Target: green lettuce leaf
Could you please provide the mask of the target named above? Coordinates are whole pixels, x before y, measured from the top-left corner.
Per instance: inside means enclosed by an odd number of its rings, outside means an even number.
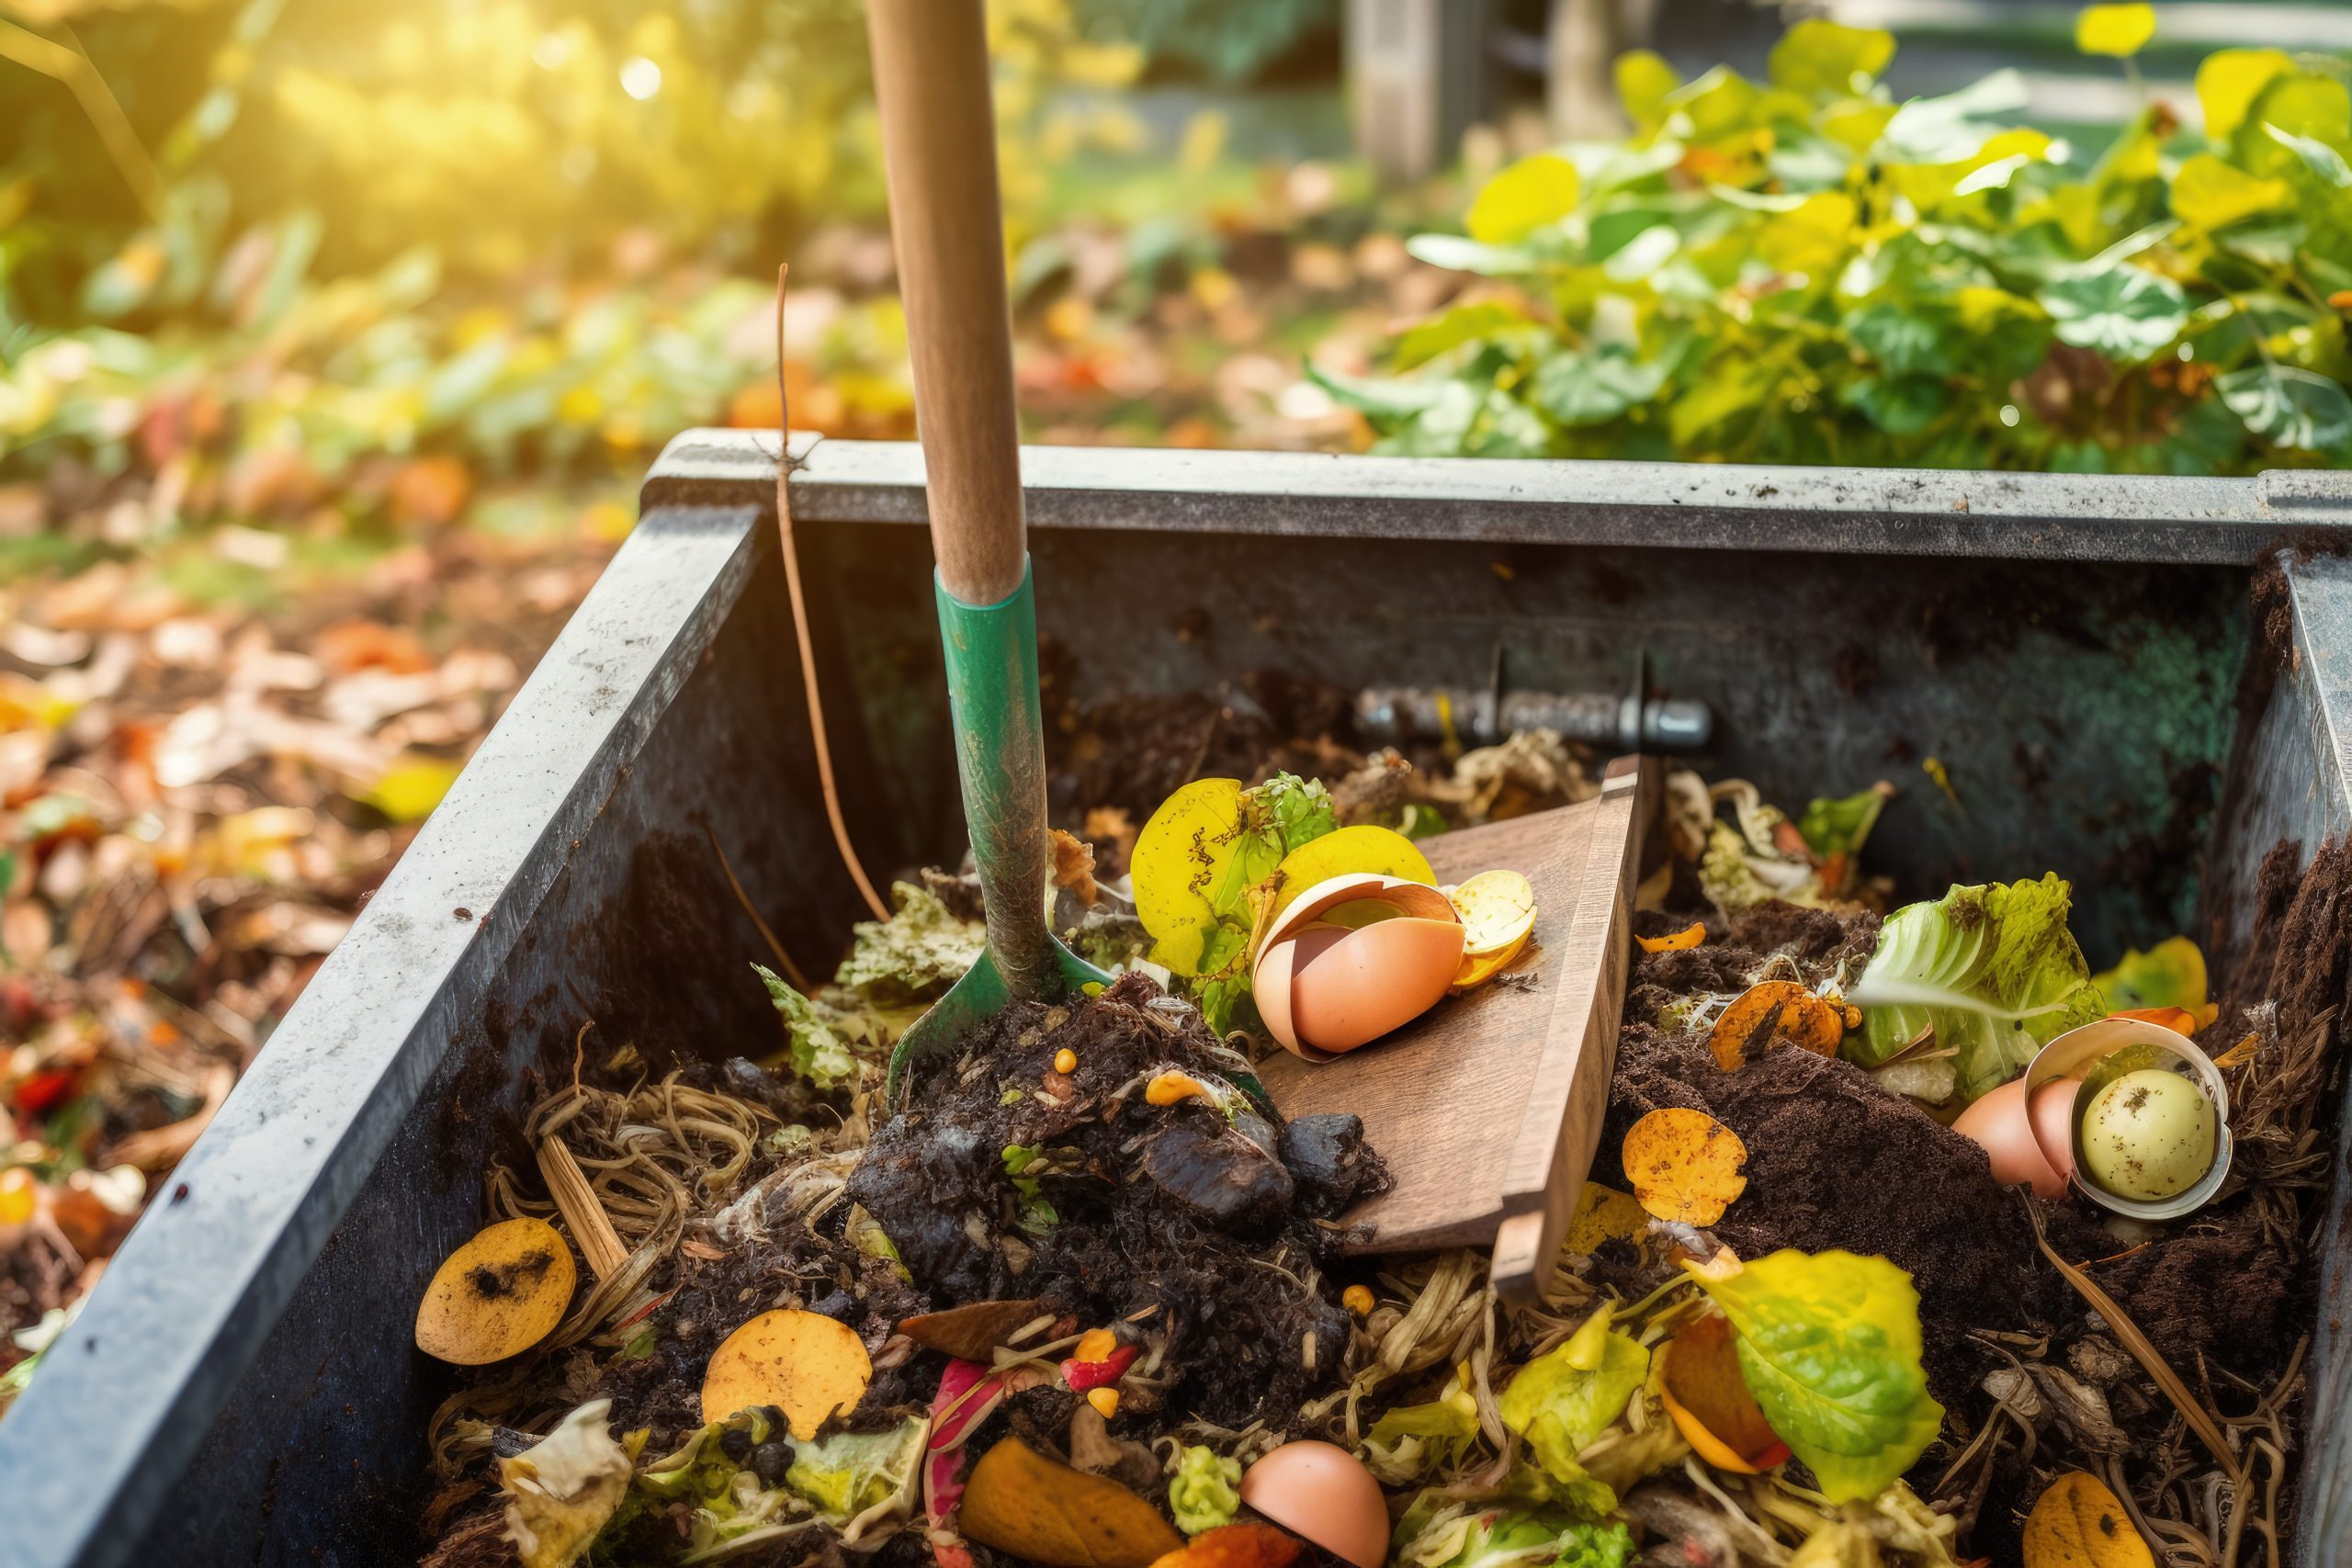
[[[1363,1461],[1377,1479],[1394,1486],[1432,1481],[1461,1460],[1477,1438],[1480,1429],[1476,1401],[1456,1378],[1450,1380],[1440,1398],[1424,1404],[1396,1407],[1382,1415],[1366,1437]]]
[[[1922,1366],[1917,1293],[1906,1273],[1883,1258],[1835,1250],[1811,1255],[1785,1248],[1719,1276],[1709,1267],[1686,1261],[1687,1268],[1732,1321],[1742,1374],[1771,1428],[1813,1472],[1831,1502],[1860,1501],[1875,1496],[1913,1464],[1939,1431],[1943,1409],[1928,1393]]]
[[[1408,1507],[1392,1538],[1391,1562],[1406,1568],[1623,1568],[1634,1553],[1630,1534],[1623,1525],[1592,1523],[1547,1513],[1470,1503],[1426,1490]]]
[[[1575,1457],[1614,1422],[1647,1376],[1650,1352],[1632,1337],[1608,1328],[1610,1310],[1605,1304],[1567,1341],[1521,1368],[1504,1392],[1497,1406],[1505,1425],[1525,1438],[1538,1462],[1556,1480],[1566,1483],[1584,1476]]]
[[[1883,1060],[1931,1026],[1939,1046],[1954,1046],[1962,1092],[1971,1100],[2013,1077],[2042,1045],[2064,1031],[2105,1016],[2106,1008],[2067,924],[2070,885],[2052,873],[2037,882],[1952,887],[1942,899],[1906,906],[1887,919],[1876,952],[1847,999],[1864,1010],[1864,1030],[1846,1048],[1867,1066]]]
[[[789,1063],[795,1074],[820,1089],[831,1089],[854,1084],[860,1071],[846,1038],[837,1030],[820,1005],[799,993],[775,974],[756,964],[752,966],[760,976],[786,1027],[789,1039]]]

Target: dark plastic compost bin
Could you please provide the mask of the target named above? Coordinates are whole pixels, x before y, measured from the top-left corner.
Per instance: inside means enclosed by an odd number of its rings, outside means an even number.
[[[1782,801],[1890,775],[1910,785],[1871,858],[1912,888],[2063,870],[2081,887],[2077,930],[2096,961],[2187,928],[2226,966],[2244,940],[2256,862],[2281,837],[2310,849],[2352,824],[2352,565],[2328,550],[2352,536],[2352,476],[2282,472],[2233,480],[1043,449],[1024,455],[1041,619],[1062,692],[1209,690],[1253,670],[1286,670],[1352,689],[1406,684],[1582,694],[1649,690],[1713,705],[1708,769],[1747,776]],[[481,1219],[482,1165],[526,1102],[526,1074],[566,1075],[582,1022],[660,1059],[771,1043],[777,1024],[745,965],[764,951],[711,852],[715,839],[788,948],[813,962],[835,951],[859,907],[831,844],[818,796],[772,514],[775,436],[699,431],[675,441],[644,488],[642,523],[130,1241],[0,1431],[0,1565],[412,1563],[425,1483],[424,1423],[456,1377],[412,1348],[414,1303],[435,1265]],[[877,868],[960,853],[915,446],[798,440],[795,502],[854,835]],[[2347,1257],[2340,1181],[2311,1370],[2298,1563],[2352,1564],[2352,1345],[2335,1321]],[[2253,574],[2279,558],[2292,621],[2248,615]],[[1944,765],[1956,799],[1921,779],[1928,757]]]

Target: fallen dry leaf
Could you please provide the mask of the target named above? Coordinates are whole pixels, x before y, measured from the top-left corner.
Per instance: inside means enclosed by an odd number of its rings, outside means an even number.
[[[2154,1568],[2155,1558],[2111,1490],[2096,1477],[2080,1471],[2064,1473],[2043,1491],[2026,1521],[2021,1545],[2025,1568]]]
[[[1623,1166],[1643,1208],[1658,1219],[1702,1226],[1713,1224],[1747,1185],[1741,1172],[1747,1152],[1736,1134],[1704,1112],[1677,1106],[1651,1111],[1636,1122],[1625,1135],[1621,1151]]]
[[[1766,981],[1750,987],[1726,1008],[1710,1034],[1709,1047],[1724,1071],[1737,1070],[1750,1055],[1768,1046],[1774,1038],[1784,1037],[1798,1045],[1827,1057],[1836,1055],[1847,1023],[1842,1010],[1795,981]]]
[[[989,1365],[995,1348],[1004,1344],[1012,1333],[1045,1314],[1048,1309],[1041,1300],[1023,1299],[974,1303],[943,1311],[909,1317],[899,1322],[898,1331],[922,1346],[959,1359]]]

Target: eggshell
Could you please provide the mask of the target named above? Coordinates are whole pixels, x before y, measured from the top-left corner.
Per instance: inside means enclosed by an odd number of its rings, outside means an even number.
[[[1461,924],[1406,916],[1352,930],[1318,924],[1309,926],[1269,953],[1260,974],[1287,972],[1287,996],[1280,1006],[1288,1032],[1285,1046],[1335,1054],[1351,1050],[1401,1027],[1445,997],[1464,958],[1464,935]]]
[[[2075,1167],[2071,1121],[2081,1080],[2071,1077],[2041,1085],[2033,1090],[2030,1103],[2032,1136],[2041,1154],[2063,1181],[2072,1178]]]
[[[1261,953],[1342,904],[1363,899],[1374,899],[1396,905],[1404,913],[1417,918],[1459,923],[1460,916],[1450,900],[1435,887],[1403,879],[1365,873],[1332,877],[1304,891],[1274,919],[1261,944]]]
[[[1987,1152],[1996,1181],[2004,1185],[2030,1183],[2038,1196],[2052,1200],[2064,1193],[2067,1181],[2044,1156],[2027,1111],[2026,1085],[2021,1077],[2002,1085],[1974,1100],[1954,1122],[1953,1130],[1979,1144]],[[2045,1090],[2062,1087],[2052,1083]],[[2071,1100],[2071,1084],[2066,1092]]]
[[[1260,1514],[1360,1568],[1382,1568],[1387,1553],[1391,1525],[1380,1486],[1364,1466],[1347,1451],[1325,1442],[1302,1440],[1278,1447],[1249,1468],[1239,1485],[1240,1501]]]

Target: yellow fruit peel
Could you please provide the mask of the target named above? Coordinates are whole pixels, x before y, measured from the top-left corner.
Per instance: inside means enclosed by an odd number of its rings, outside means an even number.
[[[482,1230],[445,1259],[428,1285],[415,1319],[415,1342],[425,1353],[453,1365],[487,1365],[516,1356],[547,1337],[562,1320],[577,1280],[576,1265],[562,1235],[542,1219],[525,1217],[497,1223]]]

